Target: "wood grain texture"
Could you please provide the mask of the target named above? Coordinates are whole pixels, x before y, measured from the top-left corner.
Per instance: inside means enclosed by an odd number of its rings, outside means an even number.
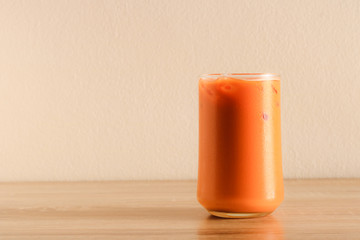
[[[0,183],[0,239],[134,239],[316,239],[360,239],[360,179],[339,180],[285,180],[285,200],[279,209],[269,216],[255,219],[221,219],[210,216],[196,201],[196,181],[183,181],[92,182],[48,183]]]

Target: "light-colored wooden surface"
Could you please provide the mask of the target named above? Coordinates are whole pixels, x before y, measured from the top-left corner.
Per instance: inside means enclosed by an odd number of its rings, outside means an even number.
[[[285,200],[279,209],[267,217],[255,219],[221,219],[212,217],[196,202],[196,185],[195,181],[109,182],[44,183],[0,183],[0,239],[136,239],[279,239],[360,239],[360,178],[350,180],[286,180],[285,185]]]

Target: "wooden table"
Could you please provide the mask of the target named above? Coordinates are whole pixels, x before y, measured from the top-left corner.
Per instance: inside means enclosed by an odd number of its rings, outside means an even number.
[[[269,216],[255,219],[223,219],[212,217],[196,202],[196,181],[186,181],[86,182],[54,183],[0,183],[0,239],[136,239],[270,239],[360,239],[360,179],[350,179],[348,180],[286,180],[285,185],[286,196],[285,200],[279,209]]]

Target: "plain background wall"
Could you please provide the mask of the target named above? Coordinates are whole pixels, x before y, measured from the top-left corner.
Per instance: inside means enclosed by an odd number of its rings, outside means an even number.
[[[112,1],[15,1],[9,0],[0,2],[0,181],[35,180],[103,180],[126,179],[195,179],[197,172],[197,135],[198,131],[197,76],[202,73],[227,72],[276,72],[282,75],[283,159],[285,178],[330,177],[360,177],[360,0],[276,0],[272,1],[256,0],[237,1],[221,0],[161,0],[156,1],[134,0]]]

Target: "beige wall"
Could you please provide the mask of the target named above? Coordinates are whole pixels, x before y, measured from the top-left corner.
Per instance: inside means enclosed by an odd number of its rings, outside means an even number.
[[[356,0],[287,0],[267,1],[263,0],[231,1],[226,0],[100,1],[8,1],[0,1],[0,181],[29,180],[94,180],[117,179],[194,179],[197,172],[197,74],[216,72],[276,72],[282,74],[283,153],[285,177],[360,177],[360,1]]]

